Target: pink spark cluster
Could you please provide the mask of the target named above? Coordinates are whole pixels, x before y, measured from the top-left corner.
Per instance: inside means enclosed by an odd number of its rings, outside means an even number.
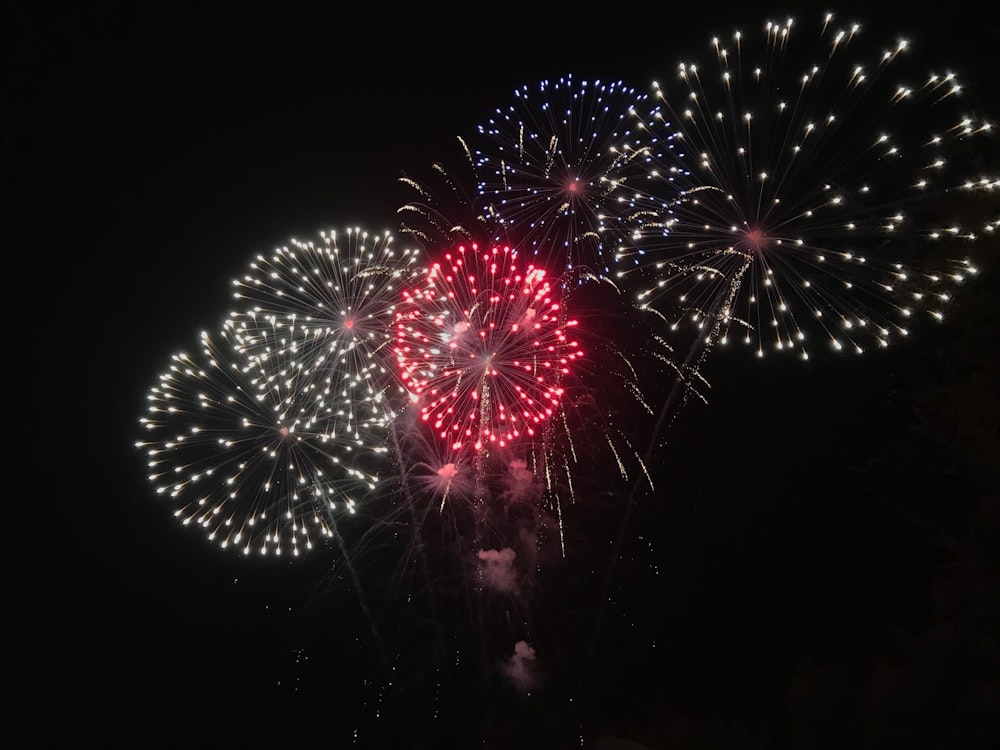
[[[401,379],[419,409],[422,420],[432,426],[436,435],[456,449],[466,446],[480,451],[493,447],[506,447],[519,438],[536,435],[536,430],[558,410],[572,364],[584,354],[569,332],[579,323],[567,317],[544,270],[531,265],[521,268],[516,250],[496,245],[483,250],[475,243],[456,247],[433,264],[418,286],[405,290],[395,316],[395,355]]]

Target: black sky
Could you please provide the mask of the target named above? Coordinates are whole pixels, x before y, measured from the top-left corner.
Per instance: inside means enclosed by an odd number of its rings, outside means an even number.
[[[986,278],[947,325],[894,352],[819,361],[718,356],[707,370],[712,399],[684,409],[655,460],[659,490],[630,520],[607,611],[596,605],[606,568],[557,565],[536,601],[540,656],[550,658],[549,687],[525,700],[475,663],[427,676],[441,665],[422,655],[430,636],[404,618],[377,617],[381,646],[350,587],[329,582],[331,554],[291,566],[236,559],[177,525],[149,487],[136,441],[146,392],[173,351],[193,347],[198,331],[215,327],[228,310],[228,285],[256,253],[331,226],[395,230],[404,193],[396,179],[454,155],[454,143],[521,85],[567,74],[646,86],[686,55],[702,53],[711,34],[789,14],[787,7],[552,4],[514,3],[428,9],[419,4],[249,8],[240,3],[49,4],[6,2],[0,27],[6,89],[3,125],[9,316],[8,396],[15,409],[6,517],[10,583],[2,738],[4,747],[192,746],[575,747],[612,735],[657,747],[988,747],[1000,734],[994,711],[1000,698],[995,649],[980,634],[997,606],[975,599],[997,589],[995,436],[981,425],[996,413],[995,243],[982,260]],[[957,0],[926,16],[915,3],[840,5],[882,41],[906,32],[922,53],[954,65],[984,112],[1000,113],[1000,15],[988,2]],[[622,518],[620,508],[603,506],[583,515],[573,532],[589,564],[603,559]],[[368,599],[387,603],[385,571],[374,555],[364,569]],[[941,587],[976,611],[958,606],[941,622]],[[388,680],[383,658],[397,649],[403,674]],[[992,533],[993,556],[979,557],[981,530]],[[942,581],[942,570],[963,572],[973,558],[976,575]],[[463,655],[480,632],[461,633]],[[810,9],[791,13],[811,23]]]

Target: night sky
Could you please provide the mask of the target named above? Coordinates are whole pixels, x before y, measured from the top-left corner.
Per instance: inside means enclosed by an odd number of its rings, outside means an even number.
[[[709,403],[691,400],[659,436],[650,464],[658,490],[638,494],[628,512],[629,483],[568,514],[568,556],[545,557],[532,596],[514,605],[487,596],[465,600],[462,582],[396,575],[400,539],[347,528],[363,591],[346,579],[334,548],[294,561],[247,559],[209,544],[197,529],[181,527],[147,481],[139,425],[147,393],[175,350],[194,349],[199,331],[216,328],[230,308],[230,283],[257,254],[328,228],[398,229],[397,208],[410,197],[397,178],[426,176],[433,161],[455,159],[456,142],[522,85],[565,75],[623,81],[640,88],[672,73],[681,57],[706,54],[710,35],[789,15],[787,7],[643,3],[616,5],[506,3],[425,10],[420,4],[252,10],[239,3],[48,4],[7,2],[0,23],[6,89],[3,126],[9,317],[8,398],[14,409],[5,521],[8,555],[3,747],[242,746],[401,748],[983,748],[1000,746],[1000,494],[997,240],[976,245],[982,275],[957,298],[949,317],[888,351],[795,358],[715,351],[705,364]],[[840,19],[857,18],[876,45],[906,34],[926,60],[954,66],[979,114],[1000,117],[1000,15],[986,0],[956,0],[932,17],[914,3],[831,8]],[[538,658],[539,685],[526,696],[504,680],[498,666],[521,632],[510,618],[527,620]],[[650,384],[650,400],[663,401],[669,382]],[[791,12],[809,29],[819,13]],[[983,165],[1000,172],[996,146]]]

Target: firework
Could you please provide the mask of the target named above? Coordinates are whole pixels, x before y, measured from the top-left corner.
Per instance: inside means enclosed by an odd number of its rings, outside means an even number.
[[[676,83],[655,86],[649,106],[635,108],[634,128],[646,136],[634,144],[650,165],[645,181],[629,183],[646,197],[640,223],[617,253],[618,279],[635,291],[639,305],[662,314],[674,327],[688,318],[708,345],[741,338],[760,356],[769,348],[797,351],[806,358],[814,334],[834,348],[862,351],[869,345],[884,346],[908,334],[912,320],[922,314],[941,320],[955,284],[977,272],[967,256],[976,237],[997,230],[996,213],[986,219],[974,197],[998,187],[998,180],[975,173],[970,166],[992,127],[967,112],[956,76],[944,69],[916,75],[909,69],[908,44],[899,40],[886,50],[866,47],[858,25],[838,28],[827,15],[818,35],[799,34],[792,21],[766,24],[762,40],[736,34],[713,41],[713,64],[681,63]]]
[[[320,232],[319,242],[291,240],[291,246],[277,247],[269,257],[258,256],[245,276],[232,282],[241,307],[230,314],[235,346],[249,359],[263,362],[272,357],[293,359],[323,383],[328,392],[340,394],[339,408],[349,408],[350,404],[378,405],[384,422],[392,417],[391,401],[383,396],[393,383],[391,350],[393,317],[399,286],[421,274],[416,249],[394,247],[391,233],[374,234],[352,227],[344,232]]]
[[[624,201],[622,187],[631,172],[640,173],[640,152],[627,147],[633,122],[628,112],[647,98],[621,82],[580,81],[570,76],[514,90],[514,103],[498,109],[478,130],[467,146],[477,179],[477,197],[484,213],[494,217],[508,237],[515,238],[517,248],[557,274],[583,265],[592,275],[605,276],[616,244],[617,219]]]
[[[246,361],[237,351],[232,321],[228,321],[222,333],[223,345],[217,345],[207,333],[202,333],[200,355],[173,354],[171,364],[148,394],[148,414],[140,420],[151,438],[136,445],[148,453],[149,478],[159,494],[169,497],[176,507],[175,514],[183,523],[200,525],[210,539],[243,552],[280,555],[289,550],[293,556],[313,548],[316,541],[334,537],[336,513],[352,513],[357,502],[375,489],[377,478],[360,467],[386,451],[377,435],[373,436],[369,425],[356,423],[354,409],[345,409],[323,392],[313,374],[293,359],[280,355]]]
[[[574,362],[584,355],[572,333],[577,321],[565,318],[544,270],[520,263],[516,252],[508,247],[481,249],[475,243],[457,247],[432,266],[423,283],[405,291],[396,314],[396,353],[401,378],[419,405],[423,420],[431,424],[439,437],[456,448],[469,444],[480,450],[494,446],[502,448],[523,436],[531,437],[558,409],[565,389],[562,384]]]

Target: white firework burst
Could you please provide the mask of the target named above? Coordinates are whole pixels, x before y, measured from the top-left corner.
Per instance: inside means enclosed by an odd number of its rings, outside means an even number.
[[[245,276],[233,282],[240,306],[229,314],[236,346],[249,360],[265,361],[272,357],[294,359],[332,392],[341,394],[342,405],[355,404],[382,412],[371,417],[386,423],[392,416],[391,394],[395,383],[391,367],[392,322],[400,286],[422,274],[418,252],[411,248],[395,248],[392,233],[372,234],[356,227],[342,232],[320,232],[318,241],[291,240],[290,246],[277,247],[269,256],[258,256]]]
[[[297,556],[336,534],[336,515],[353,513],[357,503],[376,489],[377,477],[362,467],[375,466],[385,452],[384,435],[372,434],[372,425],[356,423],[352,410],[344,408],[319,385],[313,373],[294,360],[278,356],[246,360],[237,352],[231,320],[222,331],[223,345],[217,345],[207,333],[201,333],[201,350],[197,355],[173,354],[170,365],[149,392],[147,414],[140,421],[150,437],[136,445],[148,454],[149,479],[159,494],[170,498],[182,523],[201,526],[211,541],[249,553]]]
[[[807,358],[814,333],[829,347],[863,352],[867,346],[884,346],[908,334],[914,318],[923,313],[941,321],[955,285],[977,272],[969,256],[976,239],[997,233],[1000,211],[977,197],[1000,197],[998,179],[975,169],[994,127],[970,113],[955,75],[943,69],[914,72],[907,41],[899,39],[886,49],[866,46],[858,24],[838,27],[829,15],[822,20],[819,36],[799,33],[793,22],[767,23],[759,40],[737,33],[712,42],[711,64],[681,63],[675,83],[654,86],[652,105],[634,110],[634,128],[646,134],[636,146],[650,167],[645,181],[631,181],[632,201],[641,207],[632,232],[617,252],[618,282],[634,290],[639,306],[657,311],[676,327],[688,318],[708,346],[742,338],[758,356],[769,349],[792,350]]]

